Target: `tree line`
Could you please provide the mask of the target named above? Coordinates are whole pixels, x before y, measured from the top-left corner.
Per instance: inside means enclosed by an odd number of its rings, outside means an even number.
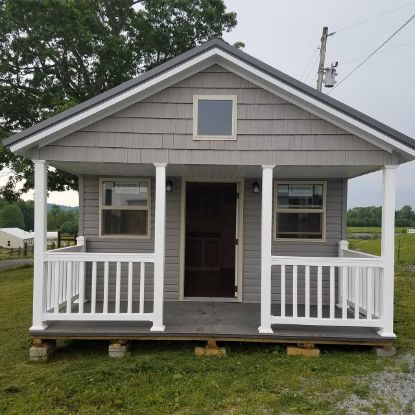
[[[371,206],[369,207],[357,207],[348,210],[347,217],[347,225],[353,227],[380,227],[382,222],[382,207]],[[406,205],[395,212],[395,226],[400,227],[415,227],[415,212],[411,206]]]
[[[34,202],[20,200],[10,203],[3,198],[0,198],[0,228],[6,228],[15,227],[29,231],[34,231]],[[48,210],[47,221],[48,225],[47,226],[48,231],[59,231],[66,235],[72,236],[76,236],[78,232],[78,209],[72,209],[68,210],[56,205],[52,205]]]

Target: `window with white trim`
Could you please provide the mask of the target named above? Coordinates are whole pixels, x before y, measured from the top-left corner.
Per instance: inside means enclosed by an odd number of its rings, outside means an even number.
[[[231,139],[236,139],[236,123],[237,99],[235,95],[224,96],[208,95],[195,95],[193,101],[193,134],[195,139],[215,139],[220,140]]]
[[[150,206],[151,184],[150,179],[138,178],[100,178],[100,236],[107,237],[128,237],[147,238],[150,234]]]
[[[274,195],[275,199],[275,239],[312,240],[321,241],[325,240],[326,182],[276,182]]]

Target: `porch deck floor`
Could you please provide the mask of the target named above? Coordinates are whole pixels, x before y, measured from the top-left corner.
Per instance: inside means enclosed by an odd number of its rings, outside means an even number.
[[[165,332],[150,332],[152,322],[118,322],[55,321],[48,323],[48,327],[42,331],[29,331],[32,336],[50,339],[66,338],[73,339],[79,338],[86,339],[119,339],[196,340],[204,340],[208,338],[231,341],[254,341],[286,343],[313,342],[317,344],[350,344],[371,345],[391,343],[394,339],[379,336],[374,328],[352,327],[303,326],[297,325],[273,325],[274,334],[260,334],[258,330],[260,319],[260,304],[213,302],[198,302],[165,302],[164,307],[164,323],[166,327]],[[280,306],[276,304],[272,305],[273,315],[278,315]],[[323,306],[323,317],[329,316],[329,306]],[[304,315],[304,306],[299,306],[298,316]],[[311,306],[311,316],[316,315],[316,306]],[[87,302],[83,308],[88,312],[89,307]],[[336,316],[339,317],[340,310],[336,310]],[[287,316],[292,311],[287,307]]]

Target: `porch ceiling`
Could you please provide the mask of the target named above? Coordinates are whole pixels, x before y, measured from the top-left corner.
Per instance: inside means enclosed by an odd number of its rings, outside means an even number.
[[[274,169],[274,178],[289,179],[318,179],[335,179],[350,178],[366,174],[380,169],[383,166],[365,166],[358,165],[354,166],[276,166]],[[87,163],[75,162],[49,161],[50,165],[73,174],[80,175],[123,176],[153,176],[155,173],[155,168],[153,164],[99,163],[93,162]],[[261,177],[261,166],[215,165],[181,165],[171,164],[167,166],[167,175],[174,177],[227,178],[237,178],[241,177],[250,178],[257,178]]]

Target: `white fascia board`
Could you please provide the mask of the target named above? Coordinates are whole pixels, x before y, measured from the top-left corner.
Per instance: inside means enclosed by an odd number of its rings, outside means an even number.
[[[300,91],[281,81],[276,79],[218,48],[214,48],[142,84],[61,122],[9,147],[13,153],[44,141],[49,143],[91,123],[103,118],[163,89],[176,82],[189,76],[194,72],[201,70],[210,65],[217,63],[260,86],[272,93],[279,96],[296,105],[344,129],[389,152],[394,149],[415,158],[415,150],[407,146],[342,112]]]

